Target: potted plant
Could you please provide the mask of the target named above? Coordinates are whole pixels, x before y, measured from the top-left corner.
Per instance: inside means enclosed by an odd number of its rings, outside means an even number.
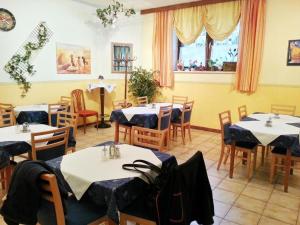
[[[160,93],[159,88],[159,84],[154,78],[154,71],[149,71],[140,67],[134,69],[131,73],[131,75],[128,83],[129,91],[134,98],[145,96],[147,96],[150,103],[151,102],[152,102],[156,95]]]
[[[223,71],[235,71],[236,69],[236,63],[238,52],[239,51],[235,48],[232,50],[230,47],[229,50],[227,54],[229,55],[230,59],[230,61],[224,61],[223,64]],[[227,60],[227,57],[226,58]]]

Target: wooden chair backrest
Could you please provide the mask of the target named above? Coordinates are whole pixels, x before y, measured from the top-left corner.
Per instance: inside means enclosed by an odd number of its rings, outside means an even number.
[[[71,97],[67,96],[61,96],[60,99],[60,103],[66,103],[70,105],[71,105]]]
[[[73,136],[76,140],[77,133],[77,130],[78,114],[69,112],[58,112],[57,117],[57,126],[58,128],[65,127],[72,127],[73,131]]]
[[[147,96],[143,96],[141,97],[137,97],[137,101],[138,105],[143,105],[148,104],[148,97]]]
[[[57,225],[65,225],[65,219],[62,201],[60,194],[59,188],[58,187],[57,180],[54,174],[42,174],[40,177],[41,182],[41,186],[40,188],[42,193],[41,197],[47,201],[53,203],[55,211]]]
[[[221,130],[222,140],[224,140],[225,132],[224,128],[227,124],[231,125],[232,122],[231,117],[231,112],[228,110],[220,113],[219,114],[219,118]]]
[[[66,151],[68,143],[69,131],[70,127],[62,127],[64,128],[53,129],[55,130],[45,131],[41,132],[31,133],[32,157],[33,160],[37,160],[37,151],[41,151],[51,149],[60,146],[64,145]]]
[[[163,150],[163,144],[164,140],[163,135],[164,134],[162,131],[158,130],[140,127],[133,126],[131,129],[131,140],[133,145],[160,150]]]
[[[0,127],[14,126],[13,125],[15,124],[14,120],[14,116],[12,111],[8,112],[3,111],[1,112],[0,110]]]
[[[172,103],[175,104],[175,103],[178,104],[183,104],[187,102],[188,101],[188,97],[186,96],[177,96],[173,95],[172,98]]]
[[[286,105],[276,104],[272,104],[271,107],[271,113],[284,114],[289,115],[293,115],[291,116],[295,115],[296,107],[297,106],[291,105]]]
[[[243,106],[239,106],[238,109],[239,116],[239,120],[241,120],[249,115],[247,113],[247,109],[246,105],[241,105]]]
[[[85,102],[84,97],[83,90],[79,89],[76,89],[71,92],[71,94],[72,104],[74,112],[77,113],[80,111],[86,110]]]
[[[53,115],[57,115],[59,111],[60,112],[67,112],[69,107],[69,104],[67,103],[57,103],[53,104],[48,104],[48,124],[51,126],[55,126],[55,124],[52,124],[52,117]]]
[[[129,103],[124,99],[121,100],[116,100],[112,102],[113,108],[113,110],[117,110],[130,107],[132,105]]]
[[[181,123],[184,124],[190,123],[192,110],[193,108],[194,101],[189,101],[191,102],[187,102],[183,104],[181,119]]]
[[[14,108],[12,104],[0,103],[0,112],[12,112],[13,124],[16,124],[16,120],[14,110]]]
[[[172,107],[172,105],[168,105],[170,106],[166,106],[160,107],[160,110],[158,116],[158,130],[162,130],[161,124],[162,126],[162,122],[167,122],[168,127],[164,128],[163,130],[168,129],[169,129],[171,121]],[[164,120],[169,120],[167,121],[162,121]]]

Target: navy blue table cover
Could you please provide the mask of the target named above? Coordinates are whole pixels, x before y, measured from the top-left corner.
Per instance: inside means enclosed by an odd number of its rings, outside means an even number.
[[[24,122],[33,123],[43,124],[48,125],[48,113],[44,111],[21,111],[16,119],[18,124],[23,124]]]
[[[228,130],[229,133],[225,134],[225,136],[229,137],[233,140],[237,142],[238,141],[242,141],[261,144],[257,138],[248,130],[243,128],[236,125],[231,125]],[[293,151],[300,151],[299,150],[299,135],[293,134],[289,135],[281,135],[271,142],[269,145],[278,147],[287,148],[291,148],[293,153]],[[258,120],[248,117],[247,117],[242,120],[244,121],[253,121]],[[300,127],[300,123],[289,123],[289,125]],[[298,152],[296,153],[299,154]]]
[[[88,189],[82,198],[87,199],[92,201],[96,204],[100,206],[107,206],[107,216],[117,223],[118,223],[118,209],[123,209],[136,199],[137,197],[141,195],[146,188],[147,184],[141,179],[132,177],[132,178],[117,179],[113,180],[94,182]],[[168,154],[156,151],[152,151],[162,162],[162,167],[169,165],[177,164],[176,158]],[[62,157],[61,157],[47,161],[47,164],[53,168],[54,168],[58,175],[63,177],[60,170],[60,165],[62,160]],[[107,145],[113,143],[112,140],[108,142],[102,143],[96,146],[100,146]],[[65,184],[67,188],[71,193],[71,189],[67,183]]]
[[[121,124],[133,125],[148,128],[155,129],[157,126],[158,120],[158,116],[155,114],[137,114],[132,117],[130,121],[128,121],[122,111],[123,110],[113,110],[110,117],[110,121],[116,121],[120,123]],[[171,122],[175,122],[179,120],[181,114],[181,110],[178,108],[174,108],[172,109]]]

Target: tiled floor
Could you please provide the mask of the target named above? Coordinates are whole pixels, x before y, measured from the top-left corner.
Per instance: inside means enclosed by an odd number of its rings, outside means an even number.
[[[235,168],[234,179],[228,177],[228,162],[226,166],[222,165],[221,169],[217,172],[216,166],[219,155],[221,138],[219,134],[209,132],[192,130],[192,142],[188,141],[185,146],[181,144],[181,139],[172,142],[171,149],[168,153],[175,155],[179,163],[184,162],[198,150],[203,151],[210,181],[213,192],[215,207],[215,224],[227,225],[232,224],[253,225],[257,224],[262,225],[280,225],[289,224],[300,225],[299,206],[300,208],[300,173],[296,170],[290,180],[289,193],[284,193],[282,183],[282,174],[278,174],[273,185],[268,182],[269,174],[269,157],[262,167],[260,163],[260,158],[258,156],[257,167],[252,180],[249,183],[246,178],[246,167],[238,160]],[[82,129],[79,129],[77,140],[77,150],[79,150],[109,140],[113,140],[114,131],[113,128],[96,130],[91,125],[84,136]]]

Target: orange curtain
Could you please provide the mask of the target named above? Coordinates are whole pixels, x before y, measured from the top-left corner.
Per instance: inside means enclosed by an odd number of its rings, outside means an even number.
[[[172,87],[174,82],[172,49],[173,47],[172,41],[173,39],[173,11],[162,11],[164,12],[159,12],[155,14],[154,30],[153,35],[154,35],[153,40],[153,70],[158,72],[155,77],[159,82],[161,86],[166,87]]]
[[[236,76],[236,89],[241,92],[254,93],[257,89],[262,58],[265,25],[266,11],[266,0],[241,0],[241,13],[240,30],[239,53],[237,65]]]

